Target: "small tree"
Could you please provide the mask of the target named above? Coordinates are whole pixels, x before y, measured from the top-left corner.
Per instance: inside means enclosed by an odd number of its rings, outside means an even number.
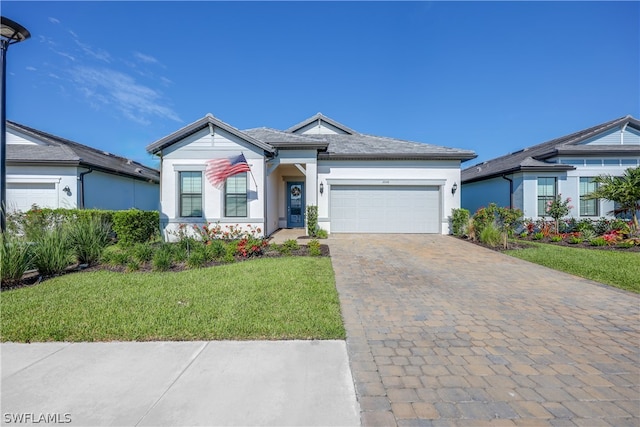
[[[622,176],[600,175],[593,180],[599,185],[595,191],[586,196],[587,199],[596,199],[600,198],[618,203],[618,208],[610,212],[616,215],[622,213],[630,213],[632,216],[633,229],[638,231],[639,227],[637,213],[640,208],[640,167],[626,169]]]
[[[546,212],[554,219],[554,223],[555,233],[557,234],[559,230],[559,222],[560,218],[566,216],[573,207],[569,203],[571,202],[571,198],[567,198],[566,200],[562,200],[561,194],[558,194],[553,201],[547,202]]]

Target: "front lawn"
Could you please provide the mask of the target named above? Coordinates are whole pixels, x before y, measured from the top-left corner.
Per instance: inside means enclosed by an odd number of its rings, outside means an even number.
[[[630,291],[640,293],[640,252],[630,252],[584,249],[531,242],[526,249],[510,250],[504,253],[541,265]]]
[[[242,263],[176,272],[138,272],[126,273],[99,271],[65,275],[48,280],[36,286],[6,291],[1,293],[0,336],[1,341],[29,342],[40,341],[130,341],[170,340],[331,339],[344,339],[345,335],[330,258],[285,257],[258,259]]]

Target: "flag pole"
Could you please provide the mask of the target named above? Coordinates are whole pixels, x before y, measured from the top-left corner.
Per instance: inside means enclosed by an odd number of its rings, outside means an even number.
[[[253,180],[256,187],[256,191],[258,190],[258,186],[255,178],[251,169],[250,167],[249,170],[249,171],[251,175]],[[244,152],[241,152],[243,156],[244,158]],[[246,160],[246,157],[245,158]]]

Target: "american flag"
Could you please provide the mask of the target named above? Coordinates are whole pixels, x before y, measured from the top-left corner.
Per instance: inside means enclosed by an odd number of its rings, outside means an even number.
[[[250,172],[250,168],[243,154],[240,154],[239,156],[228,158],[213,159],[206,162],[205,174],[210,183],[217,188],[221,188],[228,177],[244,172]]]

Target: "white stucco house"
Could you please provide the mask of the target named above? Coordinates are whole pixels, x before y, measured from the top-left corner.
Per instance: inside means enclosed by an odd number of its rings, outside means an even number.
[[[626,116],[472,166],[462,171],[462,207],[473,213],[479,208],[493,202],[500,206],[510,206],[522,210],[525,218],[539,219],[545,216],[546,202],[559,195],[564,199],[570,196],[573,208],[568,216],[576,218],[590,218],[611,217],[608,213],[614,209],[613,202],[602,200],[588,200],[583,197],[595,189],[594,177],[604,174],[620,177],[626,169],[640,166],[640,121],[630,116]]]
[[[259,227],[266,236],[281,228],[305,227],[306,206],[318,206],[319,226],[331,233],[450,233],[449,219],[452,208],[460,208],[460,162],[476,157],[473,151],[362,134],[319,113],[285,130],[279,130],[263,127],[240,131],[210,114],[147,146],[147,151],[161,158],[161,226],[169,239],[180,224],[194,224],[215,223]],[[205,176],[206,161],[218,158],[230,158],[244,154],[251,171],[232,176],[221,189],[210,185]]]
[[[117,210],[136,208],[143,210],[156,210],[158,206],[159,192],[159,171],[122,157],[96,149],[7,120],[6,124],[7,136],[6,163],[7,167],[6,200],[7,212],[28,210],[35,204],[40,207],[53,208],[91,208]]]

